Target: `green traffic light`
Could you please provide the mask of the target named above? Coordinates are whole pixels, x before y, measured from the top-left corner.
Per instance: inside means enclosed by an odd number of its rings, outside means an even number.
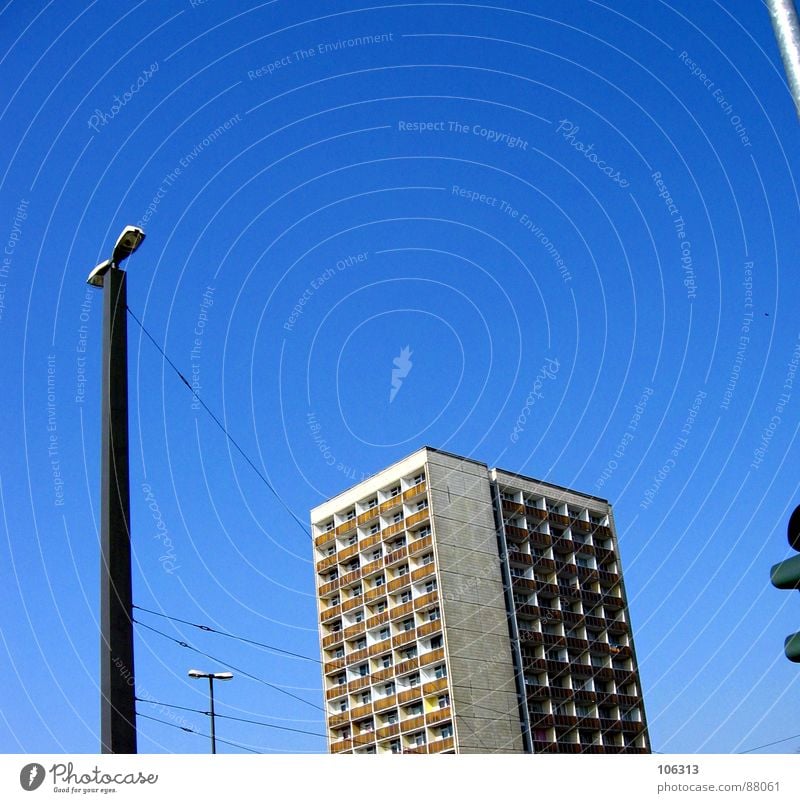
[[[770,574],[772,583],[776,588],[783,589],[800,589],[800,554],[791,558],[776,564],[772,566]]]

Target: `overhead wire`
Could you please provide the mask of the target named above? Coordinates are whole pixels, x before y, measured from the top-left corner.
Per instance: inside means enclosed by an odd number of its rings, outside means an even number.
[[[162,720],[137,711],[136,713],[137,717],[141,717],[147,719],[190,733],[209,739],[211,738],[209,735],[192,729],[188,727],[179,725]],[[262,754],[262,751],[256,750],[248,747],[244,745],[226,740],[219,737],[215,737],[215,741],[239,748],[255,754]]]

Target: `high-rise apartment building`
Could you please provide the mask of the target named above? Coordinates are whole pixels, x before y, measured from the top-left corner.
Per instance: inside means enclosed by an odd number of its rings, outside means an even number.
[[[329,748],[333,753],[649,753],[644,709],[611,508],[605,500],[487,466],[473,460],[425,447],[311,511]]]

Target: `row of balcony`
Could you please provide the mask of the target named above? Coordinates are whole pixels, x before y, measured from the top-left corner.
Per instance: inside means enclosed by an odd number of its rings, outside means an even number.
[[[558,714],[549,714],[545,715],[537,715],[531,718],[531,729],[544,729],[553,727],[559,730],[573,730],[577,728],[590,731],[595,731],[599,730],[605,733],[621,732],[632,734],[639,734],[644,728],[644,723],[640,721],[591,717],[580,717],[572,715]]]
[[[650,754],[648,748],[617,745],[584,744],[575,742],[556,742],[534,741],[534,753],[571,754],[618,754],[622,753],[629,754]]]
[[[630,708],[642,701],[639,696],[619,694],[614,692],[598,692],[585,689],[571,689],[546,685],[526,685],[526,695],[528,703],[534,705],[547,700],[557,700],[562,702],[591,703],[606,706],[619,706],[625,708]]]
[[[447,678],[441,678],[409,688],[397,693],[353,708],[343,712],[328,714],[328,724],[330,728],[335,728],[359,719],[417,701],[425,697],[447,690]]]

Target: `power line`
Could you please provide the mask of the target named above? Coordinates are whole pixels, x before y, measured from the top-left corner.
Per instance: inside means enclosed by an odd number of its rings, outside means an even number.
[[[743,751],[739,751],[738,755],[739,754],[745,754],[781,743],[795,739],[800,738],[800,734],[799,734],[781,739]]]
[[[182,647],[189,649],[240,673],[281,693],[299,701],[320,711],[325,712],[323,708],[307,700],[244,670],[232,664],[199,649],[185,642],[175,638],[157,629],[138,620],[134,619],[135,623],[177,644]]]
[[[319,664],[323,662],[319,659],[290,651],[233,634],[228,632],[222,631],[203,624],[198,624],[179,618],[145,608],[134,604],[132,607],[147,613],[173,621],[188,625],[204,631],[225,636],[231,638],[272,651],[300,659],[314,662]]]
[[[325,734],[268,723],[261,721],[243,718],[219,713],[215,711],[214,718],[222,718],[279,730],[291,732],[323,738],[327,738]],[[137,701],[159,706],[177,709],[210,716],[212,712],[143,698],[136,697]]]
[[[190,391],[198,402],[205,410],[260,479],[269,489],[284,508],[303,531],[310,540],[311,536],[304,523],[300,520],[283,499],[274,487],[229,432],[220,420],[193,388],[191,384],[165,352],[161,346],[128,306],[127,311],[160,353],[164,359]]]
[[[190,733],[209,739],[212,738],[208,735],[187,727],[168,722],[142,713],[138,711],[136,713],[137,717],[141,717],[147,719]],[[226,740],[219,737],[215,737],[215,741],[220,742],[257,754],[262,754],[262,752],[231,741]]]

